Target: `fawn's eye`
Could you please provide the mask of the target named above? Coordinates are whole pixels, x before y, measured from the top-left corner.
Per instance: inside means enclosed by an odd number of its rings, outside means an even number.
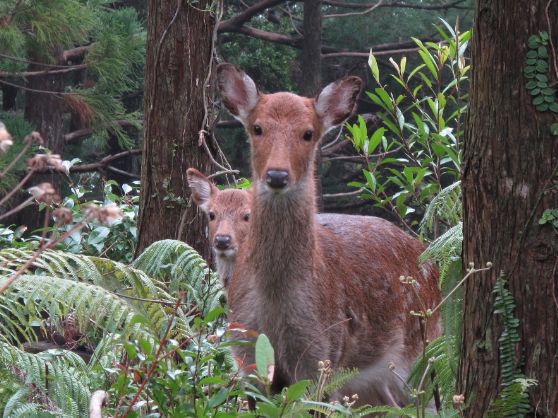
[[[243,216],[244,221],[249,221],[250,217],[250,216],[248,213]]]
[[[254,134],[258,136],[262,135],[263,132],[261,126],[256,124],[253,127]]]
[[[215,219],[215,213],[213,212],[209,212],[209,217],[210,221],[216,220]]]
[[[313,135],[313,131],[312,130],[308,130],[304,132],[303,138],[305,141],[309,141],[312,140]]]

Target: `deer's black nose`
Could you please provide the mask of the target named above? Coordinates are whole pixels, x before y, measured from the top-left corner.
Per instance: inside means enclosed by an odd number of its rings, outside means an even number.
[[[216,235],[214,238],[214,247],[221,250],[225,250],[229,248],[231,244],[232,240],[230,235]]]
[[[283,170],[268,170],[266,174],[266,183],[272,188],[279,189],[283,188],[287,185],[288,181],[288,172]]]

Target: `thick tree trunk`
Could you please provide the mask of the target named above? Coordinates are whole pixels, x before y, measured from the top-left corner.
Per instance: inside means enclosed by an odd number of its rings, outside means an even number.
[[[16,101],[18,90],[17,88],[12,86],[6,85],[1,85],[2,95],[2,111],[16,111]]]
[[[62,92],[64,88],[64,75],[47,75],[45,76],[29,77],[26,84],[27,88],[35,90],[25,90],[25,96],[24,117],[42,136],[45,142],[45,147],[55,154],[62,154],[64,146],[64,115],[65,105],[63,99],[58,95],[44,92]],[[44,226],[44,220],[45,212],[38,210],[37,206],[32,205],[17,213],[14,222],[18,224],[26,225],[29,232]],[[60,191],[61,179],[58,173],[35,174],[25,186],[27,188],[39,183],[48,182]],[[27,70],[32,71],[44,70],[46,68],[39,64],[30,64]],[[24,200],[21,196],[12,199],[12,206],[18,203],[13,200]],[[31,57],[36,61],[40,61],[43,57]]]
[[[322,43],[321,39],[322,19],[321,7],[322,5],[322,0],[304,0],[303,37],[301,56],[301,80],[299,88],[302,95],[309,97],[314,97],[319,93],[321,86],[321,51]],[[321,159],[321,153],[318,148],[315,163],[317,171],[316,182],[317,206],[320,213],[323,209],[322,184],[320,175]]]
[[[189,193],[186,176],[186,169],[192,166],[208,174],[210,166],[210,160],[203,147],[198,146],[199,132],[203,128],[204,108],[203,96],[205,80],[209,70],[214,20],[210,13],[211,1],[203,0],[194,4],[182,1],[174,2],[162,2],[150,0],[148,4],[148,30],[144,109],[145,118],[141,186],[141,203],[138,227],[137,255],[154,241],[162,239],[179,239],[187,242],[207,258],[209,254],[209,248],[205,234],[205,219],[197,209],[188,203]]]
[[[558,236],[551,226],[537,224],[544,210],[558,207],[558,199],[555,176],[558,164],[558,138],[551,136],[550,127],[556,116],[550,112],[538,112],[533,105],[523,73],[528,50],[527,41],[531,35],[548,30],[545,8],[549,0],[533,0],[529,2],[512,2],[505,0],[477,0],[472,57],[472,77],[470,107],[465,135],[463,179],[464,213],[464,266],[473,261],[477,267],[492,261],[493,269],[475,275],[466,282],[464,294],[464,311],[461,360],[457,392],[463,393],[468,406],[466,417],[483,417],[492,401],[502,390],[498,342],[502,329],[501,321],[494,313],[494,284],[501,271],[505,274],[510,291],[517,305],[515,315],[519,320],[520,343],[516,346],[518,371],[538,381],[538,385],[530,390],[530,402],[537,417],[558,417]],[[558,2],[549,8],[555,46],[557,41],[555,24],[558,20]],[[548,76],[555,82],[557,77],[552,70]]]

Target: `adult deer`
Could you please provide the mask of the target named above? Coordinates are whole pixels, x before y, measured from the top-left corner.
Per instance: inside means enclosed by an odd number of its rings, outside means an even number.
[[[208,222],[208,237],[215,257],[217,270],[223,287],[227,289],[234,270],[237,255],[248,235],[252,196],[251,189],[229,189],[219,190],[211,180],[196,169],[190,167],[187,171],[187,179],[192,192],[191,194],[192,200],[202,211],[206,215]],[[374,217],[341,214],[325,213],[316,215],[316,221],[320,225],[336,234],[346,235],[357,233],[354,239],[359,239],[360,230],[348,228],[349,225],[360,226],[370,224],[369,227],[375,228],[379,219]]]
[[[389,370],[388,365],[392,361],[399,373],[406,377],[413,362],[422,350],[421,325],[409,312],[436,305],[440,298],[435,269],[430,266],[420,268],[417,260],[424,246],[390,223],[378,218],[366,225],[347,224],[344,232],[335,233],[317,223],[315,215],[314,154],[323,133],[351,116],[362,83],[358,77],[348,77],[326,86],[315,100],[289,93],[261,94],[252,79],[231,64],[221,64],[217,69],[217,81],[225,106],[243,123],[250,138],[253,187],[251,222],[246,245],[241,246],[228,292],[229,320],[268,335],[275,349],[276,359],[274,386],[278,388],[302,378],[316,378],[318,362],[329,359],[334,367],[357,367],[360,372],[337,395],[358,393],[361,403],[402,405],[408,400],[403,383]],[[426,337],[430,339],[440,334],[437,315],[427,321]],[[235,355],[248,363],[253,363],[253,348],[238,347]],[[401,275],[416,278],[415,290],[398,280]]]

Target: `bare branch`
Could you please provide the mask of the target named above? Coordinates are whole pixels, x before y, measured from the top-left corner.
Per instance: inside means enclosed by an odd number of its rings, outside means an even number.
[[[397,1],[382,4],[378,7],[385,8],[407,8],[411,9],[434,10],[445,10],[450,8],[459,9],[470,9],[470,7],[459,5],[467,0],[456,0],[452,2],[448,2],[437,5],[419,4],[415,4]],[[352,3],[336,0],[323,0],[323,4],[342,8],[363,9],[367,9],[374,5],[373,4],[367,3]]]
[[[27,77],[42,76],[56,74],[63,74],[79,70],[86,69],[88,65],[84,64],[80,64],[78,65],[68,66],[62,69],[51,69],[36,71],[11,72],[5,71],[0,71],[0,77]]]
[[[125,151],[119,153],[107,156],[97,162],[77,165],[71,167],[69,172],[81,172],[94,171],[99,169],[108,167],[110,162],[119,159],[129,156],[141,154],[142,150],[140,149],[135,149],[131,150]]]
[[[370,54],[369,52],[356,52],[346,51],[344,52],[338,52],[332,53],[322,54],[322,59],[328,59],[342,57],[348,57],[363,58],[368,59]],[[405,49],[401,49],[381,51],[374,51],[374,56],[389,55],[403,54],[409,52],[413,52],[418,50],[418,48],[407,48]]]
[[[384,0],[379,0],[378,2],[370,6],[370,7],[365,10],[361,12],[351,12],[347,13],[337,14],[324,15],[323,18],[335,18],[352,16],[361,15],[365,15],[370,13],[374,10],[381,6]]]
[[[91,45],[82,46],[63,51],[62,56],[64,61],[66,61],[74,59],[83,57],[83,55],[95,44],[89,44]]]
[[[226,32],[240,33],[251,37],[264,40],[270,42],[282,44],[298,48],[302,47],[301,46],[302,37],[293,37],[286,35],[274,32],[270,32],[247,26],[232,26],[234,27],[227,28]],[[221,26],[219,32],[222,33]]]
[[[81,139],[85,138],[91,135],[95,131],[91,128],[86,128],[77,130],[64,135],[64,142],[70,142]],[[137,122],[132,122],[125,120],[118,120],[111,122],[111,125],[118,125],[124,127],[133,127],[137,128]],[[110,128],[109,124],[106,128]]]
[[[285,0],[263,0],[247,8],[243,11],[239,13],[231,18],[220,22],[218,26],[218,33],[229,32],[235,32],[246,22],[259,13],[264,11],[265,9],[273,7],[285,2]]]

